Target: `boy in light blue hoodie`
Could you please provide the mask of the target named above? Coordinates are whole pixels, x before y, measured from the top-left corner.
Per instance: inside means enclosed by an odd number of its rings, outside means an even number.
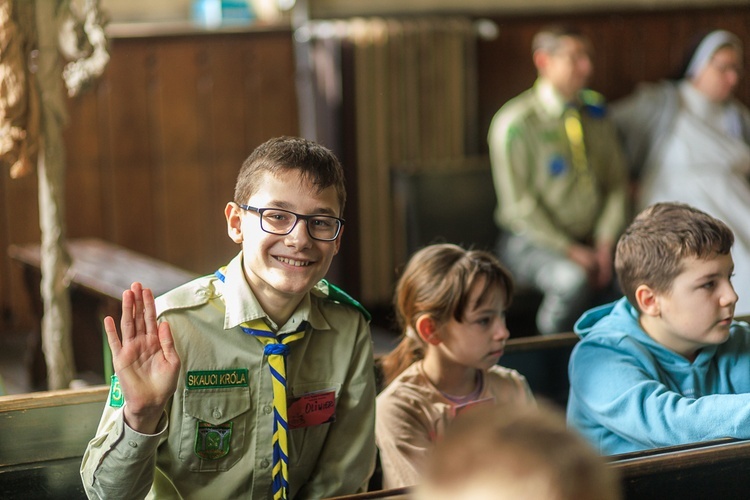
[[[688,205],[673,203],[658,203],[641,212],[621,237],[616,248],[615,269],[625,297],[613,303],[589,310],[576,323],[575,330],[582,339],[572,353],[569,366],[570,393],[567,411],[568,422],[590,440],[602,453],[607,455],[727,437],[750,438],[750,325],[732,320],[738,297],[731,282],[734,265],[730,251],[734,240],[733,232],[722,222]]]

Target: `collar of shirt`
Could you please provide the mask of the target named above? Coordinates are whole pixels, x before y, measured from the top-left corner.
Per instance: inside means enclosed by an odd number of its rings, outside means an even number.
[[[302,321],[308,321],[315,330],[325,330],[331,328],[317,305],[318,301],[313,301],[310,292],[306,293],[297,308],[287,322],[280,326],[275,324],[267,315],[256,298],[245,278],[244,271],[242,267],[242,253],[240,252],[227,266],[225,272],[225,282],[218,287],[222,292],[225,308],[224,329],[233,329],[242,323],[262,318],[277,334],[295,331]]]
[[[543,78],[538,78],[534,85],[534,89],[542,109],[549,116],[557,118],[562,117],[566,107],[566,102],[550,82]]]

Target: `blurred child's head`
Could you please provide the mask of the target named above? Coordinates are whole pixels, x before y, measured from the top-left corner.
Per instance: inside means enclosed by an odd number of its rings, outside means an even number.
[[[449,426],[428,457],[423,482],[415,488],[414,500],[517,500],[616,500],[621,498],[621,487],[616,474],[582,437],[566,426],[564,416],[554,407],[540,403],[539,407],[512,405],[483,405],[460,414]]]
[[[269,140],[257,147],[245,161],[242,166],[237,178],[234,195],[234,202],[241,204],[245,203],[256,192],[263,176],[268,173],[275,175],[282,171],[297,170],[300,176],[300,180],[308,183],[319,191],[331,186],[335,188],[340,206],[339,217],[343,214],[346,198],[346,194],[343,169],[337,157],[327,148],[319,144],[302,138],[292,137],[278,137]]]
[[[420,318],[428,317],[436,326],[444,325],[452,321],[463,323],[467,312],[476,309],[486,301],[501,300],[506,310],[510,303],[513,292],[513,281],[510,274],[491,253],[479,250],[466,250],[455,244],[434,244],[417,251],[410,259],[397,283],[394,301],[397,320],[406,337],[392,357],[384,361],[383,367],[388,382],[414,361],[423,356],[424,343],[417,334]],[[407,350],[412,355],[407,355],[403,350]]]
[[[703,260],[719,255],[729,255],[734,241],[733,233],[725,223],[691,206],[678,203],[658,203],[644,209],[634,220],[619,239],[615,257],[615,268],[620,285],[630,303],[638,308],[638,302],[635,297],[636,291],[640,285],[646,285],[658,294],[669,294],[676,277],[683,272],[685,262],[688,258]]]

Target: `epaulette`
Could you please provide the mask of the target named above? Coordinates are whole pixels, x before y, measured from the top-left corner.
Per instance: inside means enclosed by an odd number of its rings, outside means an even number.
[[[181,309],[187,309],[205,304],[216,295],[215,289],[207,282],[194,280],[178,287],[156,298],[156,304],[159,314],[172,310]]]
[[[607,110],[605,97],[600,93],[590,89],[584,89],[579,94],[579,98],[582,104],[583,108],[589,116],[596,118],[602,118],[606,116]]]
[[[315,289],[320,292],[328,300],[338,303],[351,306],[355,308],[361,312],[369,323],[372,319],[371,315],[362,304],[352,297],[346,292],[324,279],[322,279],[316,284]]]

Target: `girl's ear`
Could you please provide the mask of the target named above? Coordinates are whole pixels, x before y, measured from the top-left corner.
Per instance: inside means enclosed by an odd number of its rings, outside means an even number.
[[[423,314],[417,318],[415,326],[418,334],[425,342],[431,345],[437,345],[440,343],[440,339],[437,333],[437,325],[434,319],[427,314]]]
[[[661,313],[660,308],[660,304],[656,292],[647,285],[641,285],[636,289],[635,296],[638,307],[643,314],[653,317],[659,317]]]

